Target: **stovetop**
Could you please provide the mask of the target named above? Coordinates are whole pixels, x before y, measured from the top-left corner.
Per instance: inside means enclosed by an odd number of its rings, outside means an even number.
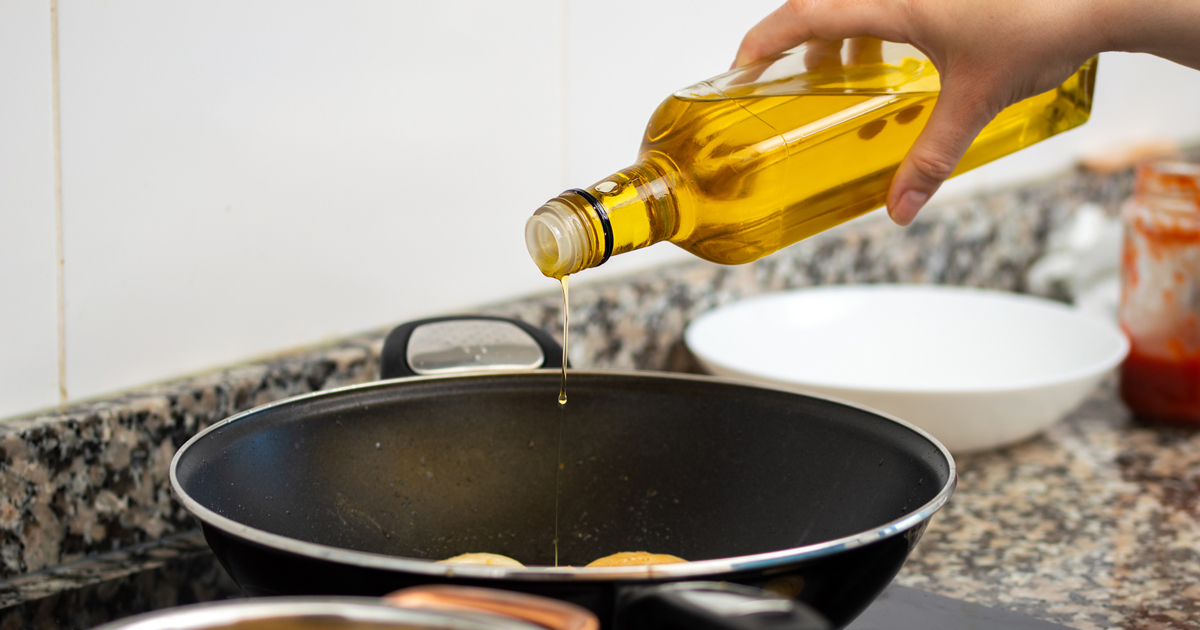
[[[1020,614],[988,607],[893,584],[858,618],[846,630],[1065,630],[1066,627]]]
[[[0,585],[0,628],[38,628],[42,630],[85,630],[119,618],[163,608],[244,596],[222,568],[197,532],[166,539],[155,544],[109,554],[15,579]],[[1065,626],[893,584],[866,612],[850,625],[848,630],[1062,630]]]

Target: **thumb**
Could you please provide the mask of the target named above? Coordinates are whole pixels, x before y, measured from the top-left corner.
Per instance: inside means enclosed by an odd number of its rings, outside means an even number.
[[[888,212],[894,222],[900,225],[908,225],[929,199],[951,175],[962,157],[979,133],[994,117],[999,110],[991,105],[994,99],[978,86],[958,86],[943,76],[943,88],[927,123],[899,167],[889,190],[887,205]]]

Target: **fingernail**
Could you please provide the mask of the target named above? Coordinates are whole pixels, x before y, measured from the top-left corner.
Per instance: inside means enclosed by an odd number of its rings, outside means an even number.
[[[918,190],[909,190],[902,195],[899,202],[896,207],[892,209],[891,216],[892,220],[899,225],[905,226],[912,222],[916,215],[929,199],[929,194]]]

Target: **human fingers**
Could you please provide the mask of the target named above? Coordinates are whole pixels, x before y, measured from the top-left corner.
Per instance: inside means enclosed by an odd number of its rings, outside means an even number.
[[[966,83],[952,82],[944,78],[940,95],[927,123],[899,167],[889,190],[887,208],[892,221],[900,225],[908,225],[944,181],[948,179],[971,144],[981,131],[1000,111],[995,94],[985,83]]]
[[[806,47],[804,55],[805,67],[809,72],[820,72],[831,75],[839,74],[843,71],[842,56],[843,40],[811,40]]]
[[[872,37],[857,37],[849,40],[849,65],[865,65],[878,63],[882,63],[883,59],[882,52],[882,41]]]
[[[739,67],[766,56],[787,50],[812,39],[836,40],[864,36],[905,43],[910,41],[906,20],[911,12],[904,9],[905,2],[883,2],[875,0],[789,0],[750,29],[742,41],[732,67]]]
[[[759,22],[747,32],[742,41],[731,68],[740,67],[756,60],[794,47],[812,38],[812,34],[798,14],[794,2],[786,2]]]

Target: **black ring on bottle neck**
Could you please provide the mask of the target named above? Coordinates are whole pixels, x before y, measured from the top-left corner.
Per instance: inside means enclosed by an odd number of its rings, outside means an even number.
[[[569,189],[565,192],[572,192],[577,194],[586,200],[590,204],[597,214],[601,223],[605,238],[605,246],[603,258],[596,266],[600,266],[610,258],[613,248],[613,244],[614,240],[612,228],[609,218],[605,209],[595,197],[586,191],[581,189]]]

